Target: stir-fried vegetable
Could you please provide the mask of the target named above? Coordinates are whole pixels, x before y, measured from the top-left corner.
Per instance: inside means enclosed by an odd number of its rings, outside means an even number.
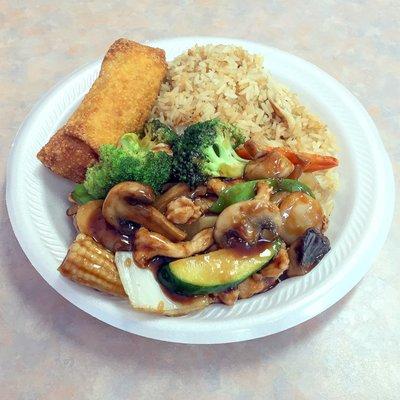
[[[158,273],[158,279],[162,284],[174,293],[190,296],[217,293],[235,287],[241,282],[265,266],[278,252],[283,242],[278,239],[264,247],[258,247],[259,252],[256,255],[253,251],[248,254],[232,248],[221,249],[208,253],[177,260],[163,266]]]
[[[169,181],[171,173],[172,157],[164,152],[154,152],[148,147],[142,144],[138,136],[134,133],[124,134],[120,141],[120,147],[109,145],[103,145],[100,149],[100,162],[87,169],[86,178],[83,184],[87,192],[92,198],[99,199],[104,198],[112,187],[121,182],[128,181],[136,181],[150,185],[155,191],[159,191],[164,183]],[[81,201],[87,201],[88,197],[81,196],[82,190],[81,186],[78,186],[74,192],[73,197],[77,197]]]
[[[231,124],[226,123],[216,118],[208,121],[197,123],[186,128],[183,135],[174,143],[173,148],[174,157],[173,162],[173,176],[178,181],[187,183],[191,186],[195,186],[204,182],[211,177],[228,177],[233,178],[242,177],[246,165],[248,161],[241,158],[237,155],[234,149],[245,140],[239,128]]]
[[[84,204],[90,201],[94,200],[94,197],[89,194],[87,190],[83,184],[77,184],[71,194],[72,198],[79,204]]]
[[[280,179],[271,178],[263,180],[256,180],[238,183],[222,191],[218,198],[211,207],[210,211],[217,213],[219,213],[227,207],[238,202],[249,200],[255,196],[257,183],[261,181],[265,181],[276,191],[297,192],[299,191],[308,194],[313,197],[314,196],[310,188],[297,180],[287,179]]]
[[[122,285],[133,307],[138,310],[168,315],[180,315],[203,308],[217,300],[232,305],[237,299],[246,298],[269,289],[277,283],[277,279],[285,270],[288,277],[306,273],[315,266],[330,249],[328,240],[323,234],[328,223],[321,206],[308,186],[297,180],[303,171],[328,168],[337,165],[337,159],[278,149],[261,150],[250,140],[243,145],[250,153],[251,161],[240,158],[234,150],[243,142],[241,131],[233,125],[214,119],[189,126],[181,136],[157,120],[149,121],[142,132],[125,134],[117,146],[108,145],[100,147],[100,162],[88,169],[85,182],[76,186],[71,196],[80,205],[75,212],[75,223],[79,231],[88,235],[116,253],[115,260]],[[93,216],[103,221],[104,232],[98,232],[100,224],[92,225]],[[126,235],[125,227],[128,223],[129,227],[128,247],[124,247]],[[239,183],[210,177],[238,178]],[[157,196],[165,183],[169,183],[163,195]],[[132,248],[131,252],[119,251]],[[110,228],[115,234],[110,236]]]
[[[135,263],[132,256],[132,252],[117,252],[115,256],[115,262],[125,291],[129,298],[132,307],[136,310],[171,316],[183,315],[193,311],[201,309],[213,302],[209,296],[202,296],[194,297],[185,302],[180,302],[174,300],[164,293],[151,270],[138,267]]]
[[[140,135],[141,144],[150,148],[152,148],[158,144],[163,143],[168,145],[172,145],[179,137],[173,129],[156,119],[150,121],[145,124],[143,133],[144,134]]]

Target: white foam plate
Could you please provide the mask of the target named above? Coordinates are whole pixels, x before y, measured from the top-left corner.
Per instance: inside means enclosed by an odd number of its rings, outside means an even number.
[[[307,320],[322,312],[341,298],[356,285],[367,271],[384,243],[392,218],[394,203],[394,181],[390,163],[374,123],[357,99],[337,81],[311,63],[277,49],[246,41],[221,38],[190,37],[153,41],[149,44],[165,49],[169,60],[195,44],[219,43],[240,45],[250,51],[264,56],[266,68],[280,81],[296,92],[311,111],[320,116],[337,136],[340,148],[340,189],[336,197],[336,206],[330,221],[329,236],[333,249],[315,269],[305,276],[286,280],[270,291],[247,300],[240,301],[232,307],[213,305],[203,311],[183,317],[173,318],[143,314],[133,311],[127,302],[78,285],[62,277],[57,270],[75,234],[71,221],[66,216],[67,196],[73,184],[51,173],[36,158],[36,154],[79,104],[97,76],[101,61],[90,63],[71,74],[42,97],[22,125],[14,141],[8,162],[7,185],[7,206],[14,231],[22,248],[34,267],[55,290],[85,312],[109,324],[129,332],[160,340],[187,343],[221,343],[241,341],[280,332]]]

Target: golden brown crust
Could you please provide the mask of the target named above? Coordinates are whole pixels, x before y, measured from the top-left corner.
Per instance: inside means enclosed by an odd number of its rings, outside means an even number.
[[[157,98],[161,83],[165,77],[167,69],[164,50],[148,47],[126,39],[120,39],[113,43],[104,58],[99,76],[96,80],[78,108],[66,123],[40,152],[37,157],[54,172],[74,181],[82,181],[87,167],[94,162],[96,156],[100,146],[104,144],[116,144],[123,133],[141,130],[150,113],[152,107]]]
[[[60,129],[40,151],[37,156],[40,161],[47,167],[57,174],[62,176],[75,182],[81,182],[84,180],[87,167],[96,162],[98,158],[96,153],[85,143],[79,139],[65,134],[64,128]]]

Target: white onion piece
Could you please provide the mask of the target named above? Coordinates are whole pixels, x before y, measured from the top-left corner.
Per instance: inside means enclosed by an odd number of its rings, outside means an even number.
[[[164,293],[151,270],[139,267],[134,263],[132,252],[115,252],[115,261],[124,289],[128,296],[132,307],[136,310],[153,313],[171,316],[183,315],[196,310],[202,309],[211,303],[211,299],[207,296],[197,296],[188,301],[181,303],[173,300]]]

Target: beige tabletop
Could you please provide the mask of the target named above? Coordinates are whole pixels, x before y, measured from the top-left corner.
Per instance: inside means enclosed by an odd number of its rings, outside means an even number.
[[[362,282],[337,304],[319,316],[288,331],[261,339],[235,344],[202,346],[172,344],[146,339],[114,329],[82,312],[58,295],[39,275],[26,259],[13,234],[5,207],[5,167],[9,147],[18,127],[39,97],[72,70],[102,55],[109,44],[121,36],[139,41],[182,35],[214,35],[248,39],[274,46],[304,58],[319,66],[341,82],[357,96],[374,119],[391,159],[397,182],[400,177],[400,46],[400,4],[398,0],[320,1],[255,1],[251,0],[203,1],[45,1],[0,0],[0,114],[2,198],[0,240],[0,399],[234,399],[400,399],[400,211],[397,207],[391,232],[379,257]]]

